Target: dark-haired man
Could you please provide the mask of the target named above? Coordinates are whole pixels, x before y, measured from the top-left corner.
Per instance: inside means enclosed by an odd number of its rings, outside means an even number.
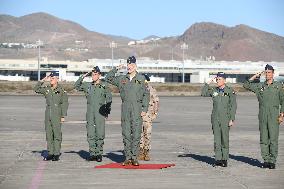
[[[262,167],[264,168],[275,169],[275,165],[278,153],[279,124],[283,122],[284,112],[284,94],[283,87],[282,83],[278,82],[274,80],[274,68],[270,65],[267,64],[265,67],[265,71],[256,74],[252,76],[249,80],[245,82],[243,86],[247,89],[255,93],[257,97],[259,104],[259,120],[260,140],[261,154],[264,161]],[[253,82],[257,79],[263,74],[265,74],[266,81],[262,82]]]

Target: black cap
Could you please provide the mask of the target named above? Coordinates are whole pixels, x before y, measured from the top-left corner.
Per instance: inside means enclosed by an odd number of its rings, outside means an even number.
[[[268,64],[265,66],[265,70],[273,70],[274,72],[274,70],[273,66],[272,66]]]
[[[97,66],[95,66],[92,71],[92,72],[97,73],[101,73],[100,68]]]
[[[49,76],[52,77],[57,76],[58,78],[59,74],[59,71],[52,71]]]
[[[217,75],[217,77],[221,77],[225,79],[226,79],[226,74],[223,72],[218,72]]]
[[[129,57],[128,56],[127,63],[129,64],[134,63],[135,65],[136,61],[136,58],[133,56]]]
[[[149,81],[150,81],[150,77],[146,74],[143,74],[146,80]]]

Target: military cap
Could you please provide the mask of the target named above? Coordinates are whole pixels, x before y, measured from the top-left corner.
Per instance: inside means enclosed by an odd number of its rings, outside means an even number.
[[[218,72],[217,75],[217,77],[221,77],[225,79],[226,79],[226,74],[223,72]]]
[[[52,71],[49,76],[52,77],[56,76],[59,77],[59,71]]]
[[[95,66],[92,71],[92,72],[97,73],[101,73],[100,68],[97,66]]]
[[[265,66],[265,70],[273,70],[274,72],[274,70],[273,66],[272,66],[268,64]]]
[[[129,64],[133,63],[136,64],[136,58],[133,56],[129,57],[128,56],[127,63]]]

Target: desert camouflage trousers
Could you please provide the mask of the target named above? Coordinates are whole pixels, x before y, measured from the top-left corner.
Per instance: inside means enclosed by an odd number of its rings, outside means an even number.
[[[140,142],[140,149],[147,150],[147,151],[150,150],[151,146],[150,143],[151,139],[152,125],[152,121],[143,121],[142,128],[142,130]]]

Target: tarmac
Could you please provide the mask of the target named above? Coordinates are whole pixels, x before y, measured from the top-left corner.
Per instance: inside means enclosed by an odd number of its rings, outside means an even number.
[[[237,97],[238,107],[235,126],[230,129],[230,160],[227,168],[213,167],[214,160],[213,145],[213,136],[210,121],[210,116],[212,108],[212,102],[210,98],[194,97],[160,97],[160,109],[158,118],[153,125],[152,140],[151,161],[145,163],[174,163],[176,166],[165,169],[155,170],[100,169],[95,169],[94,166],[114,162],[122,162],[124,158],[122,152],[123,148],[120,121],[120,106],[121,102],[119,97],[114,97],[112,111],[107,123],[103,162],[99,163],[85,161],[88,156],[88,144],[86,138],[85,118],[86,108],[86,100],[84,96],[69,96],[69,104],[68,117],[62,128],[63,133],[62,154],[58,162],[48,162],[42,161],[42,157],[46,152],[46,146],[44,124],[45,99],[41,96],[0,96],[0,189],[37,189],[58,188],[65,189],[92,188],[125,189],[129,188],[144,189],[154,189],[159,188],[163,189],[202,188],[261,188],[265,189],[272,188],[284,188],[284,128],[281,124],[279,139],[279,152],[276,170],[264,169],[260,168],[262,160],[260,154],[258,120],[258,103],[255,96],[241,96]]]

